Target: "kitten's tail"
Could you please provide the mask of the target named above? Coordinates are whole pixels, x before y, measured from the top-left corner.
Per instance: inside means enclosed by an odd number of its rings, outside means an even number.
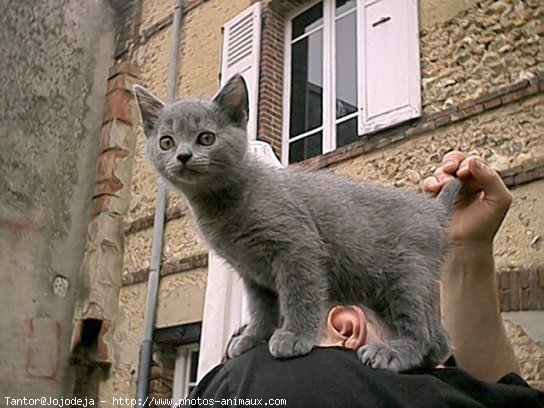
[[[462,187],[461,181],[457,177],[446,184],[437,196],[437,200],[445,207],[448,215],[450,215],[453,211],[454,205],[458,195]]]

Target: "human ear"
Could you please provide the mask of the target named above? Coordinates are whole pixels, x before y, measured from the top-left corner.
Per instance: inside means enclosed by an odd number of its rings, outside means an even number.
[[[347,349],[356,350],[366,344],[368,332],[367,327],[367,320],[363,311],[357,306],[347,305],[349,306],[336,306],[330,311],[327,320],[327,331],[329,336],[341,342],[342,346]]]

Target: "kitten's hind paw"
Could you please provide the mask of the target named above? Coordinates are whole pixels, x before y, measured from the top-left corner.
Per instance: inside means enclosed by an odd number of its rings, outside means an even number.
[[[362,363],[369,366],[394,372],[397,372],[418,366],[420,364],[421,360],[407,352],[403,352],[395,347],[385,343],[373,343],[362,346],[358,349],[357,354]]]
[[[248,334],[249,331],[245,326],[241,328],[231,337],[227,346],[227,352],[226,354],[227,358],[233,358],[238,356],[248,351],[260,343],[263,343],[265,340],[256,336]]]
[[[269,350],[272,355],[277,358],[290,358],[304,355],[309,353],[315,344],[313,340],[303,336],[298,336],[294,333],[283,329],[277,329],[269,340]]]

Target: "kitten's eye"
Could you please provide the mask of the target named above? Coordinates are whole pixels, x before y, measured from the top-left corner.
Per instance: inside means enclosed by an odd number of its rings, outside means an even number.
[[[170,136],[162,136],[159,141],[159,145],[162,150],[168,150],[172,149],[175,145],[175,143],[172,137]]]
[[[198,135],[197,142],[202,145],[206,146],[210,146],[211,145],[215,142],[216,138],[215,134],[214,134],[210,132],[203,132]]]

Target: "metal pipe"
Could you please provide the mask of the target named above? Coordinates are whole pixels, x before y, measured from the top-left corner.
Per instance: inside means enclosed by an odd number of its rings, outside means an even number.
[[[147,298],[140,354],[139,371],[136,396],[136,408],[145,408],[148,404],[149,378],[153,345],[153,339],[159,286],[159,282],[166,204],[166,189],[163,181],[159,180],[154,221],[153,239],[148,282]],[[181,23],[183,16],[183,0],[175,0],[172,41],[169,65],[169,71],[167,87],[167,104],[173,103],[175,96],[175,89],[178,66]]]

